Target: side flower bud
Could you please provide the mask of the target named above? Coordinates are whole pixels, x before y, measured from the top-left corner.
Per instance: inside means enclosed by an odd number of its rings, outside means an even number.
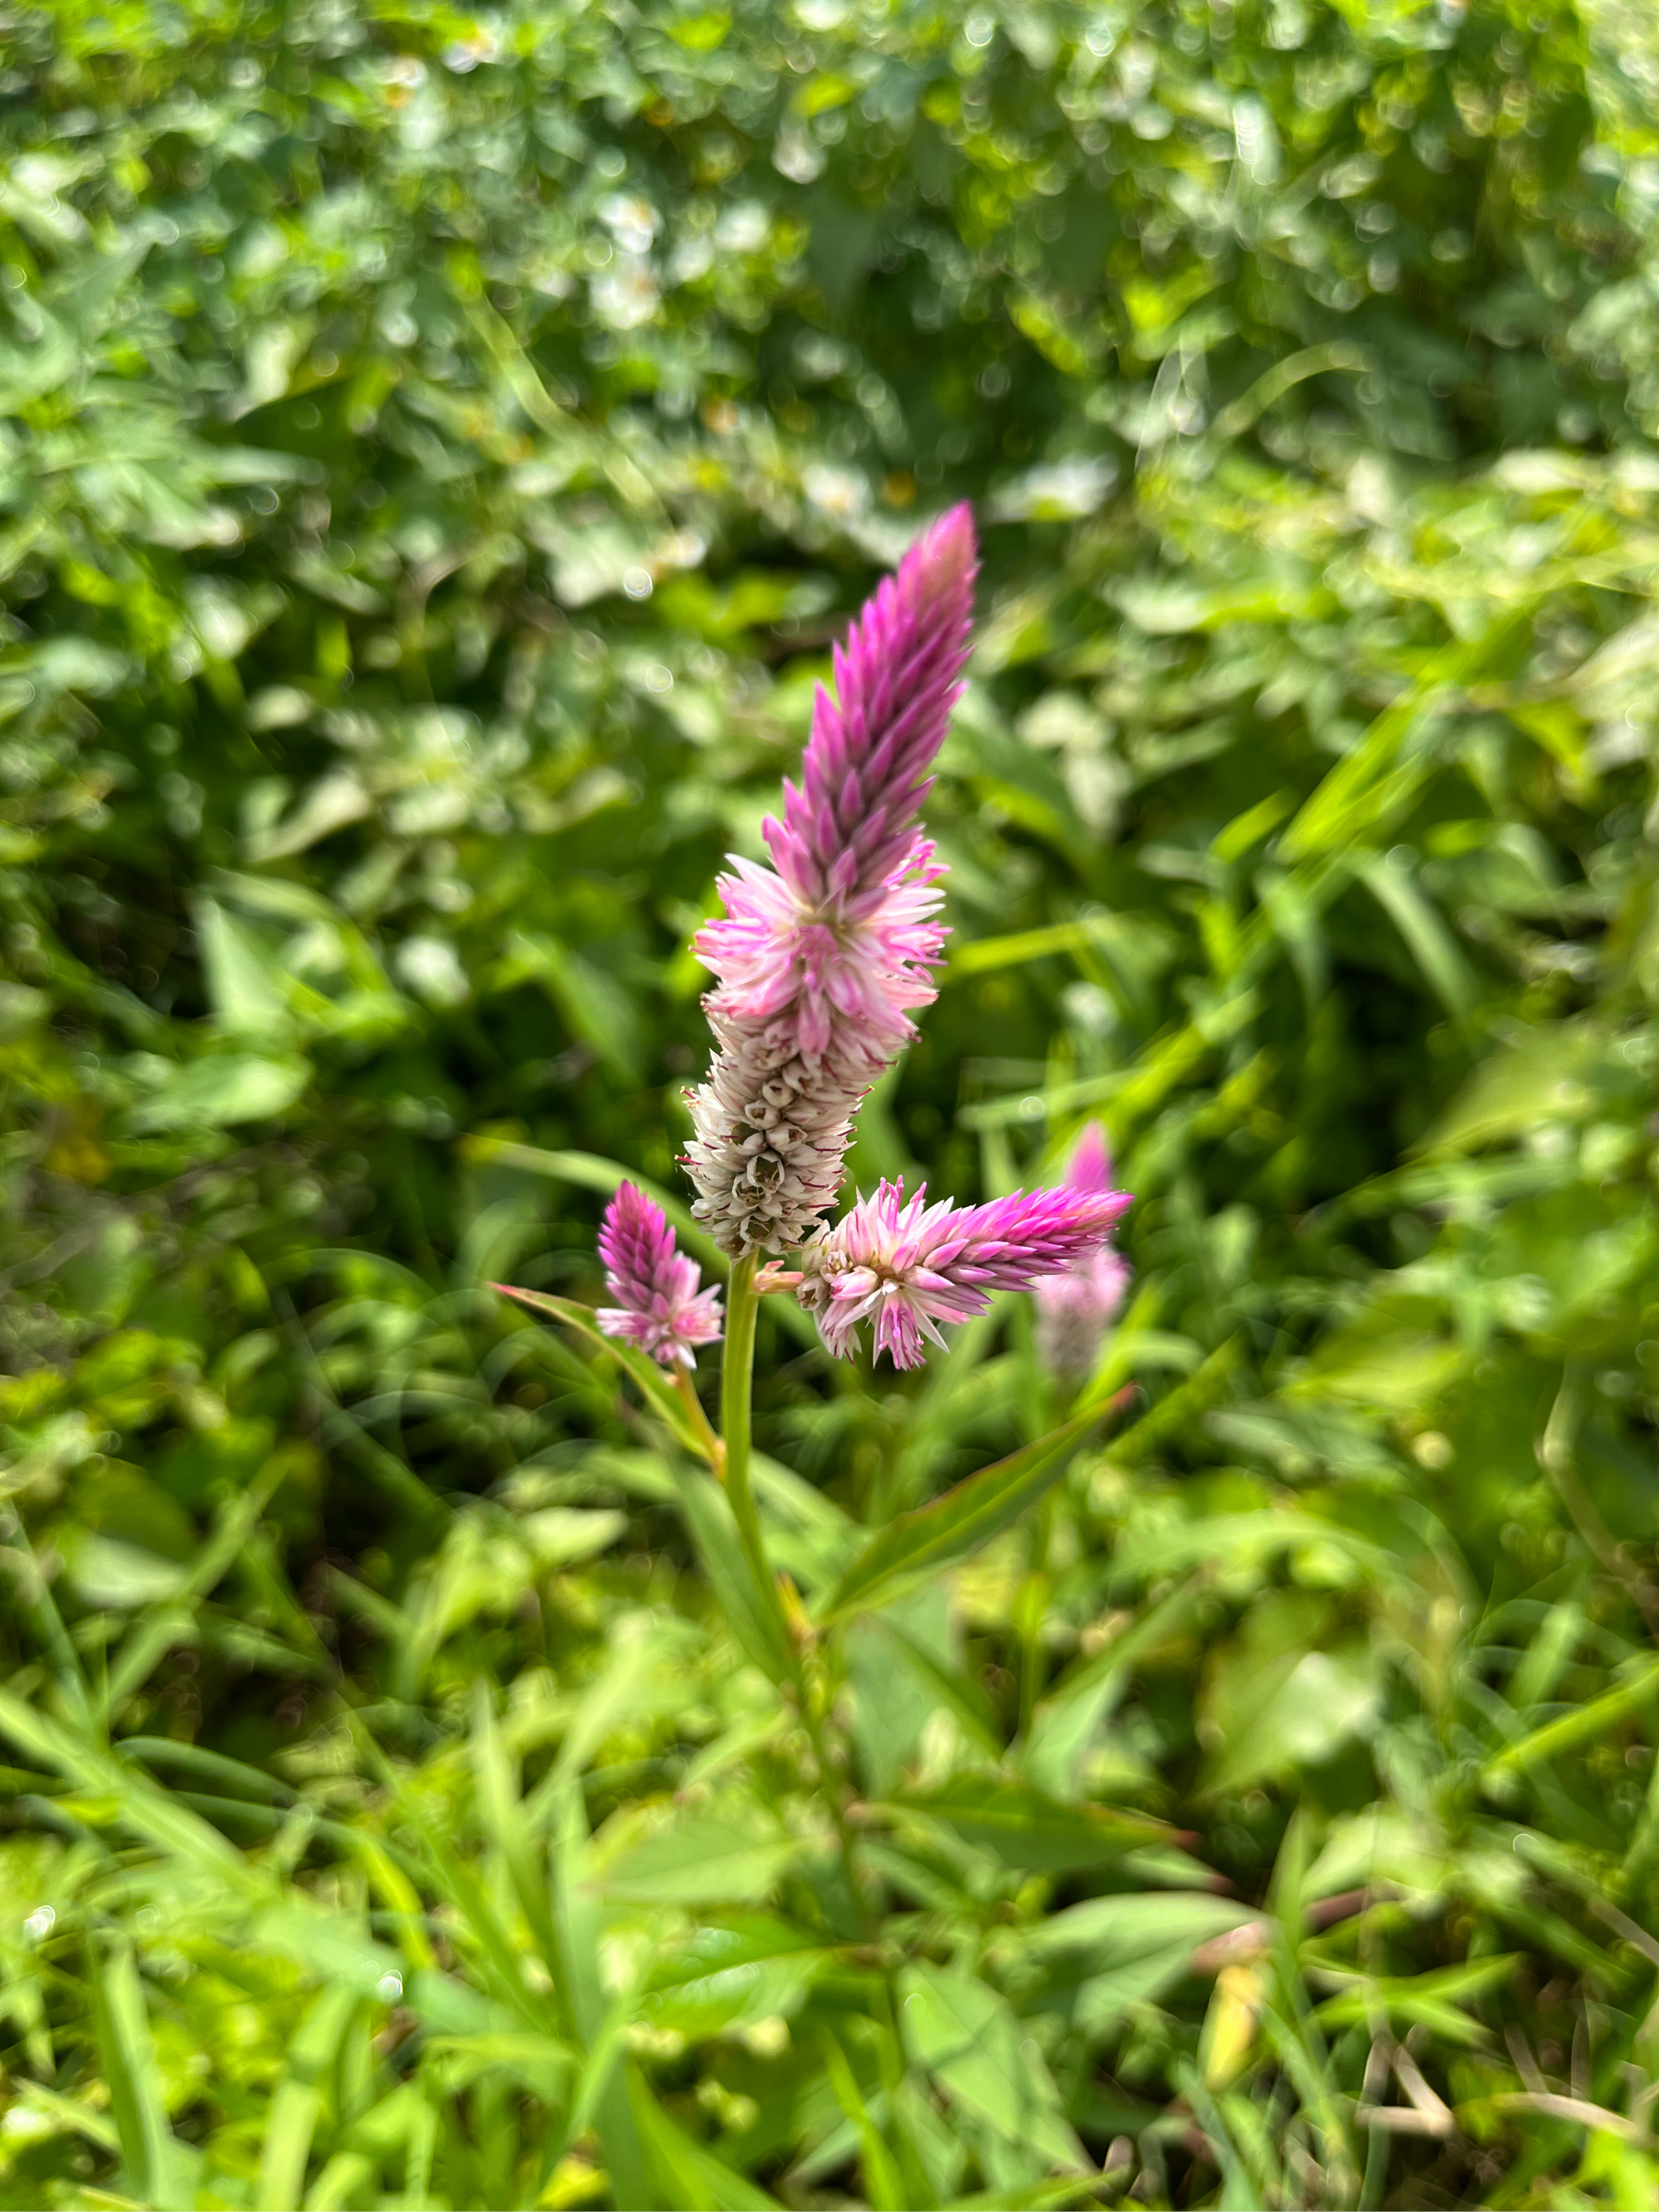
[[[1085,1376],[1092,1369],[1106,1334],[1121,1306],[1132,1273],[1127,1261],[1111,1245],[1102,1243],[1072,1262],[1063,1272],[1037,1280],[1032,1290],[1036,1310],[1036,1345],[1039,1358],[1052,1372],[1069,1379]],[[1099,1125],[1091,1122],[1086,1127],[1072,1153],[1062,1187],[1083,1193],[1110,1191],[1112,1159]]]
[[[719,1286],[699,1289],[701,1272],[696,1261],[680,1252],[662,1211],[630,1182],[623,1182],[605,1211],[598,1240],[608,1292],[616,1304],[598,1310],[597,1319],[604,1334],[636,1344],[665,1366],[695,1366],[695,1346],[719,1342],[722,1334]]]
[[[958,1207],[947,1200],[925,1206],[925,1186],[907,1201],[902,1183],[883,1183],[872,1198],[860,1198],[838,1224],[813,1237],[802,1254],[799,1302],[816,1316],[824,1345],[836,1357],[854,1358],[860,1324],[871,1322],[876,1352],[886,1351],[899,1369],[921,1365],[926,1340],[944,1346],[941,1324],[959,1323],[985,1311],[996,1290],[1021,1290],[1066,1269],[1103,1247],[1115,1223],[1131,1201],[1124,1193],[1064,1189],[1017,1193],[983,1206]]]

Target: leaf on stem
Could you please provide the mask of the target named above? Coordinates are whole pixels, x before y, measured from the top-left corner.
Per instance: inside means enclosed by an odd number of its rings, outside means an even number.
[[[965,1842],[988,1850],[1010,1868],[1030,1872],[1055,1873],[1098,1868],[1168,1836],[1169,1832],[1157,1820],[1086,1802],[1064,1802],[1037,1789],[994,1775],[964,1772],[928,1793],[906,1794],[896,1800],[892,1809],[943,1821]]]
[[[1002,1532],[1058,1478],[1076,1446],[1101,1418],[1103,1409],[1096,1407],[957,1486],[927,1505],[899,1516],[872,1540],[851,1564],[817,1618],[821,1627],[854,1613],[884,1605],[927,1577],[958,1563]]]

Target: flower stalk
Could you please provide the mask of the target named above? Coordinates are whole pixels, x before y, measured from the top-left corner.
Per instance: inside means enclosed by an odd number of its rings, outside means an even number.
[[[690,1370],[683,1366],[677,1366],[674,1378],[680,1395],[686,1407],[691,1427],[717,1479],[725,1482],[725,1455],[723,1442],[710,1422],[698,1395]]]
[[[766,1605],[781,1631],[787,1648],[793,1645],[760,1527],[750,1474],[753,1366],[759,1299],[754,1286],[758,1261],[753,1253],[734,1261],[726,1283],[726,1330],[721,1381],[720,1469],[744,1551]]]

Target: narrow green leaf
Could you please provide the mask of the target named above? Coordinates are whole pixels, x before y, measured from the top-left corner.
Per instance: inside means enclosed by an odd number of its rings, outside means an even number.
[[[969,1556],[1013,1522],[1061,1474],[1071,1453],[1101,1417],[1099,1410],[1091,1410],[997,1464],[964,1480],[927,1506],[901,1515],[874,1537],[850,1565],[818,1616],[821,1626],[885,1603],[915,1584]]]
[[[90,1952],[88,1971],[99,2046],[130,2189],[144,2203],[167,2212],[190,2201],[185,2187],[181,2148],[173,2134],[163,2100],[161,2075],[138,1968],[130,1947],[118,1942],[105,1957]]]
[[[565,1983],[580,2044],[589,2055],[590,2072],[582,2086],[591,2099],[594,2124],[618,2212],[647,2212],[660,2202],[649,2179],[640,2101],[644,2087],[631,2060],[592,2066],[592,2054],[607,2048],[616,2014],[605,1991],[599,1948],[604,1920],[602,1903],[587,1879],[591,1848],[586,1810],[580,1789],[572,1780],[561,1784],[552,1808],[556,1836],[550,1858],[550,1911],[558,1936]]]
[[[683,2131],[663,2109],[643,2081],[635,2075],[631,2084],[633,2112],[657,2179],[657,2205],[677,2207],[677,2212],[776,2212],[776,2200]]]
[[[337,2057],[359,1997],[351,1987],[331,1983],[319,1993],[289,2045],[286,2072],[271,2100],[264,2137],[256,2202],[258,2212],[287,2212],[301,2203],[312,2141],[322,2108],[324,2080]]]
[[[1203,1583],[1194,1576],[1152,1607],[1104,1650],[1073,1668],[1036,1706],[1022,1763],[1030,1779],[1040,1787],[1064,1793],[1071,1788],[1073,1773],[1096,1729],[1111,1709],[1143,1654],[1183,1629],[1203,1596]]]
[[[1209,1354],[1191,1376],[1155,1404],[1142,1418],[1113,1440],[1109,1453],[1115,1465],[1138,1464],[1169,1437],[1179,1433],[1187,1425],[1228,1395],[1233,1375],[1243,1363],[1245,1346],[1241,1336],[1234,1335]]]
[[[520,1958],[473,1863],[459,1853],[443,1826],[431,1816],[357,1717],[351,1716],[350,1726],[361,1755],[393,1802],[428,1862],[428,1879],[457,1914],[477,1945],[489,1986],[498,2002],[538,2034],[546,2034],[557,2026],[550,2005],[526,1986]]]
[[[1473,969],[1440,913],[1412,872],[1389,854],[1368,855],[1357,862],[1358,874],[1395,924],[1431,988],[1458,1024],[1467,1024],[1474,1005],[1477,984]]]
[[[1060,2110],[1060,2099],[1038,2046],[1004,1997],[976,1978],[921,1961],[903,1969],[899,1980],[901,2023],[905,2041],[915,2061],[932,2074],[956,2105],[988,2126],[1031,2161],[1030,2180],[1036,2181],[1054,2166],[1087,2171],[1091,2164]]]
[[[86,2103],[26,2078],[15,2078],[12,2086],[16,2096],[16,2109],[31,2112],[74,2131],[100,2150],[118,2154],[122,2147],[119,2131],[105,2112],[94,2111]]]
[[[330,2158],[304,2200],[304,2212],[341,2212],[373,2186],[379,2161],[362,2152],[338,2152]]]
[[[1506,1747],[1488,1760],[1483,1772],[1489,1777],[1519,1771],[1600,1737],[1659,1694],[1659,1659],[1653,1659],[1632,1671],[1626,1681],[1587,1705],[1572,1709]]]
[[[993,1760],[1000,1759],[1005,1746],[989,1706],[972,1682],[942,1665],[893,1615],[878,1615],[876,1626],[896,1646],[902,1662],[953,1717],[967,1738]]]
[[[1319,2006],[1314,2018],[1326,2029],[1369,2026],[1383,2014],[1401,2025],[1401,2033],[1416,2026],[1464,2048],[1485,2044],[1490,2033],[1483,2022],[1459,2008],[1512,1978],[1522,1960],[1520,1953],[1494,1954],[1413,1977],[1356,1976],[1352,1984]]]
[[[858,2132],[863,2179],[872,2212],[906,2212],[909,2203],[895,2159],[881,2135],[846,2057],[834,2036],[826,2031],[824,2038],[825,2071],[842,2111]]]
[[[1030,1786],[993,1775],[960,1773],[933,1792],[905,1794],[893,1802],[892,1809],[943,1821],[968,1843],[990,1851],[1009,1867],[1027,1871],[1054,1873],[1096,1868],[1122,1858],[1127,1852],[1168,1838],[1169,1832],[1155,1820],[1089,1803],[1066,1803]]]
[[[500,1853],[544,1968],[554,1978],[556,2001],[562,2001],[567,2032],[574,2032],[568,2013],[568,1992],[562,1988],[557,1936],[548,1911],[545,1880],[536,1865],[515,1761],[510,1758],[496,1723],[490,1684],[481,1678],[474,1686],[471,1746],[479,1807],[486,1832]]]
[[[962,943],[956,948],[940,980],[945,985],[1059,954],[1112,945],[1121,940],[1133,926],[1127,917],[1114,914],[1089,915],[1080,919]]]
[[[109,1802],[125,1826],[167,1856],[184,1860],[244,1894],[264,1895],[269,1882],[215,1827],[113,1755],[85,1743],[60,1726],[51,1725],[24,1701],[0,1689],[0,1729],[41,1766],[57,1771],[88,1796]]]
[[[711,1814],[678,1821],[627,1850],[605,1870],[602,1885],[607,1895],[634,1902],[693,1905],[758,1902],[770,1893],[781,1875],[802,1848],[797,1839],[780,1832],[775,1825],[742,1824]]]
[[[147,1679],[165,1652],[181,1639],[180,1619],[188,1626],[198,1604],[210,1595],[239,1556],[290,1464],[280,1455],[273,1455],[250,1485],[226,1507],[218,1525],[190,1567],[182,1584],[164,1607],[136,1619],[109,1672],[100,1708],[106,1724],[119,1717],[131,1695]]]
[[[1260,1917],[1250,1907],[1206,1892],[1156,1892],[1103,1895],[1069,1907],[1018,1932],[1018,1948],[1041,1956],[1074,1952],[1086,1956],[1094,1972],[1126,1964],[1163,1951],[1187,1956],[1198,1944]]]
[[[1330,769],[1291,823],[1278,843],[1281,858],[1301,861],[1338,849],[1391,817],[1390,806],[1413,793],[1430,767],[1423,741],[1426,727],[1449,703],[1457,688],[1496,659],[1526,618],[1524,611],[1508,609],[1472,641],[1455,638],[1431,657],[1407,691],[1381,712],[1357,745]],[[1407,753],[1415,740],[1416,758]]]
[[[1211,2098],[1200,2074],[1189,2059],[1178,2060],[1176,2077],[1199,2120],[1221,2168],[1224,2184],[1218,2212],[1255,2212],[1259,2201],[1224,2118]]]

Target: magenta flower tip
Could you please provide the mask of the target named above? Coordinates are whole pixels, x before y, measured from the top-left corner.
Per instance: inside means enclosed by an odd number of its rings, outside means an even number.
[[[1077,1189],[1103,1191],[1110,1189],[1113,1168],[1112,1155],[1103,1130],[1099,1123],[1091,1121],[1085,1126],[1070,1156],[1065,1176],[1066,1185]]]
[[[940,1325],[960,1323],[987,1310],[993,1291],[1024,1289],[1099,1252],[1130,1199],[1122,1193],[1061,1188],[1014,1194],[985,1206],[961,1208],[946,1200],[926,1206],[925,1186],[907,1201],[902,1183],[883,1183],[872,1198],[860,1197],[839,1224],[816,1235],[805,1249],[799,1302],[816,1316],[825,1346],[836,1357],[854,1357],[860,1324],[871,1322],[877,1352],[886,1351],[899,1369],[921,1365],[927,1341],[944,1345]]]
[[[940,866],[916,822],[966,662],[977,557],[972,516],[964,504],[927,528],[865,606],[834,659],[834,693],[820,689],[799,785],[785,782],[782,818],[765,824],[771,867],[737,860],[719,884],[726,911],[697,934],[695,950],[718,981],[703,1001],[719,1047],[708,1079],[690,1097],[696,1133],[684,1159],[700,1194],[694,1212],[726,1251],[790,1250],[801,1243],[839,1192],[853,1117],[869,1090],[915,1033],[913,1013],[936,995],[931,972],[942,957]]]
[[[599,1309],[596,1317],[604,1334],[636,1344],[665,1366],[696,1364],[693,1346],[719,1341],[722,1334],[719,1286],[699,1290],[701,1272],[696,1261],[680,1253],[663,1211],[630,1182],[622,1182],[605,1212],[597,1242],[613,1305]]]
[[[926,772],[942,742],[968,651],[978,556],[971,511],[964,502],[946,513],[921,534],[865,607],[833,657],[834,694],[819,687],[799,788],[786,782],[783,821],[769,820],[764,830],[775,866],[800,898],[853,912],[905,863],[915,817],[929,787]]]

